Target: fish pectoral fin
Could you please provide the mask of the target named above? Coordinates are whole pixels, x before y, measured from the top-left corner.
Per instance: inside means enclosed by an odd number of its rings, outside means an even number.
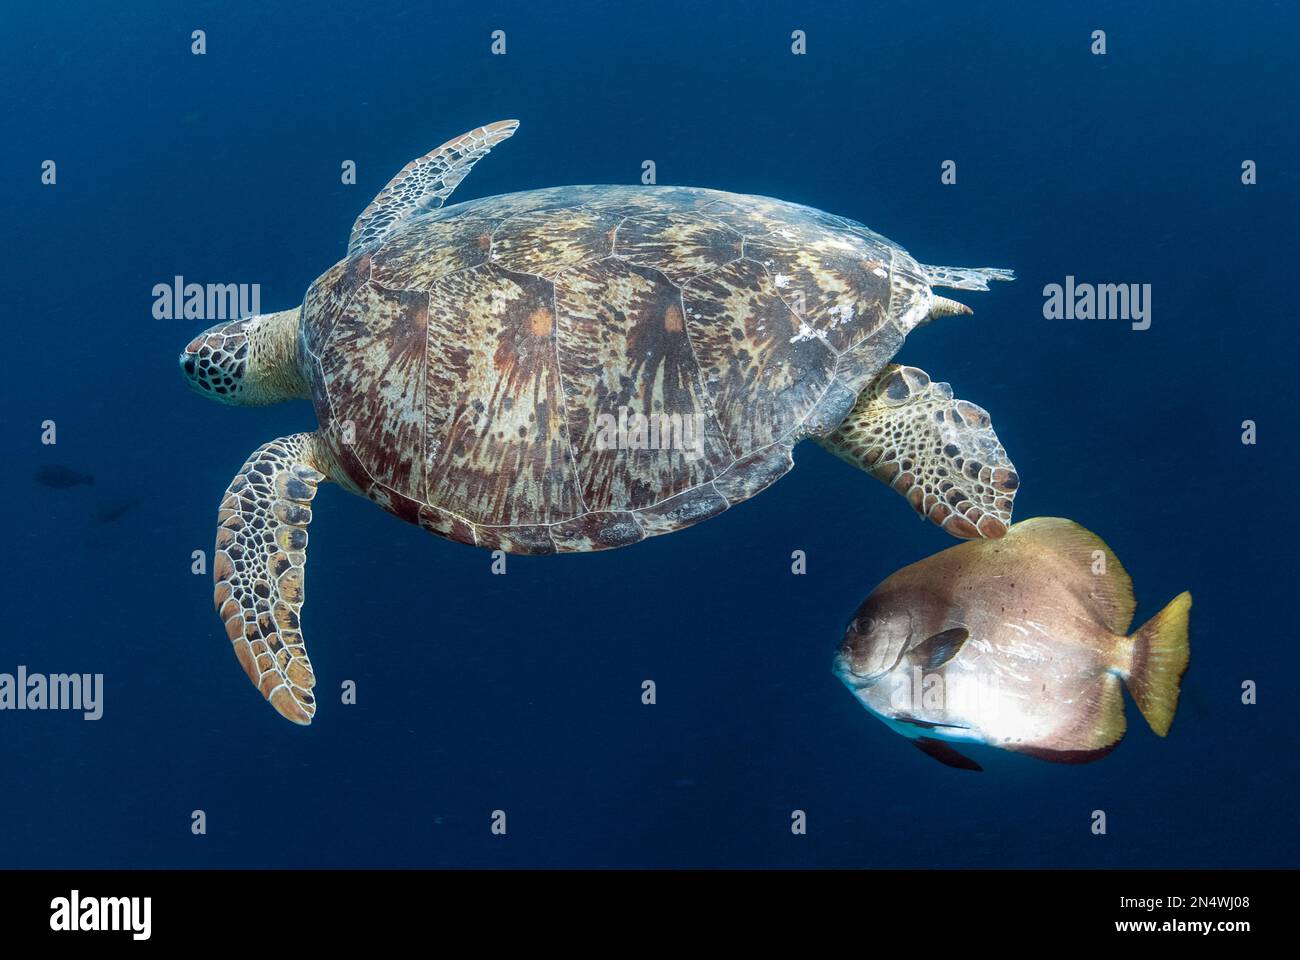
[[[953,659],[960,651],[971,635],[966,628],[959,627],[949,629],[926,638],[915,645],[908,653],[909,661],[925,669],[937,669]]]
[[[925,737],[921,737],[910,741],[921,751],[939,762],[950,768],[982,772],[983,768],[975,761],[967,757],[943,741]]]

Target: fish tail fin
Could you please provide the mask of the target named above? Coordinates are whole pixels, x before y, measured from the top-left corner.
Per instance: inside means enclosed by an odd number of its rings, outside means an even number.
[[[1192,600],[1190,592],[1183,591],[1133,635],[1133,657],[1127,680],[1127,685],[1145,719],[1158,736],[1166,736],[1172,724],[1179,697],[1181,680],[1187,668],[1190,654],[1188,637],[1189,617]]]

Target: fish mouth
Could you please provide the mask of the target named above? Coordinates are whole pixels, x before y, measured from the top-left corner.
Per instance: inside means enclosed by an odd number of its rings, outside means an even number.
[[[886,671],[874,674],[859,674],[853,671],[851,657],[843,652],[838,652],[835,657],[832,666],[832,673],[851,689],[860,690],[874,685],[890,671]]]

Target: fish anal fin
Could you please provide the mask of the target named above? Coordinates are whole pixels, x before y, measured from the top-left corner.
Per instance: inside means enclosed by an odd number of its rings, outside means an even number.
[[[1107,746],[1091,750],[1057,750],[1040,747],[1014,747],[1013,751],[1037,759],[1061,764],[1078,765],[1094,762],[1105,757],[1118,745],[1118,741]]]
[[[978,763],[962,754],[944,741],[931,738],[921,737],[910,741],[921,751],[946,766],[957,769],[982,772],[983,768]]]
[[[1077,711],[1077,721],[1040,742],[996,744],[1009,750],[1047,761],[1066,764],[1084,764],[1100,759],[1116,747],[1126,732],[1126,719],[1120,677],[1106,671],[1077,701],[1072,709]]]

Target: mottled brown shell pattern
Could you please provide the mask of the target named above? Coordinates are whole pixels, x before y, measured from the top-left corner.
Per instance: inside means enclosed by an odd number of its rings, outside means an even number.
[[[453,540],[522,554],[581,551],[623,546],[706,519],[762,490],[792,467],[791,446],[804,436],[828,433],[848,414],[860,390],[890,359],[931,294],[920,268],[904,250],[858,224],[813,209],[769,199],[691,188],[596,186],[539,190],[467,202],[424,214],[376,246],[360,250],[314,282],[304,302],[299,348],[326,443],[349,484],[394,514]],[[613,444],[607,427],[623,413],[628,417],[677,416],[697,426],[692,443]]]

